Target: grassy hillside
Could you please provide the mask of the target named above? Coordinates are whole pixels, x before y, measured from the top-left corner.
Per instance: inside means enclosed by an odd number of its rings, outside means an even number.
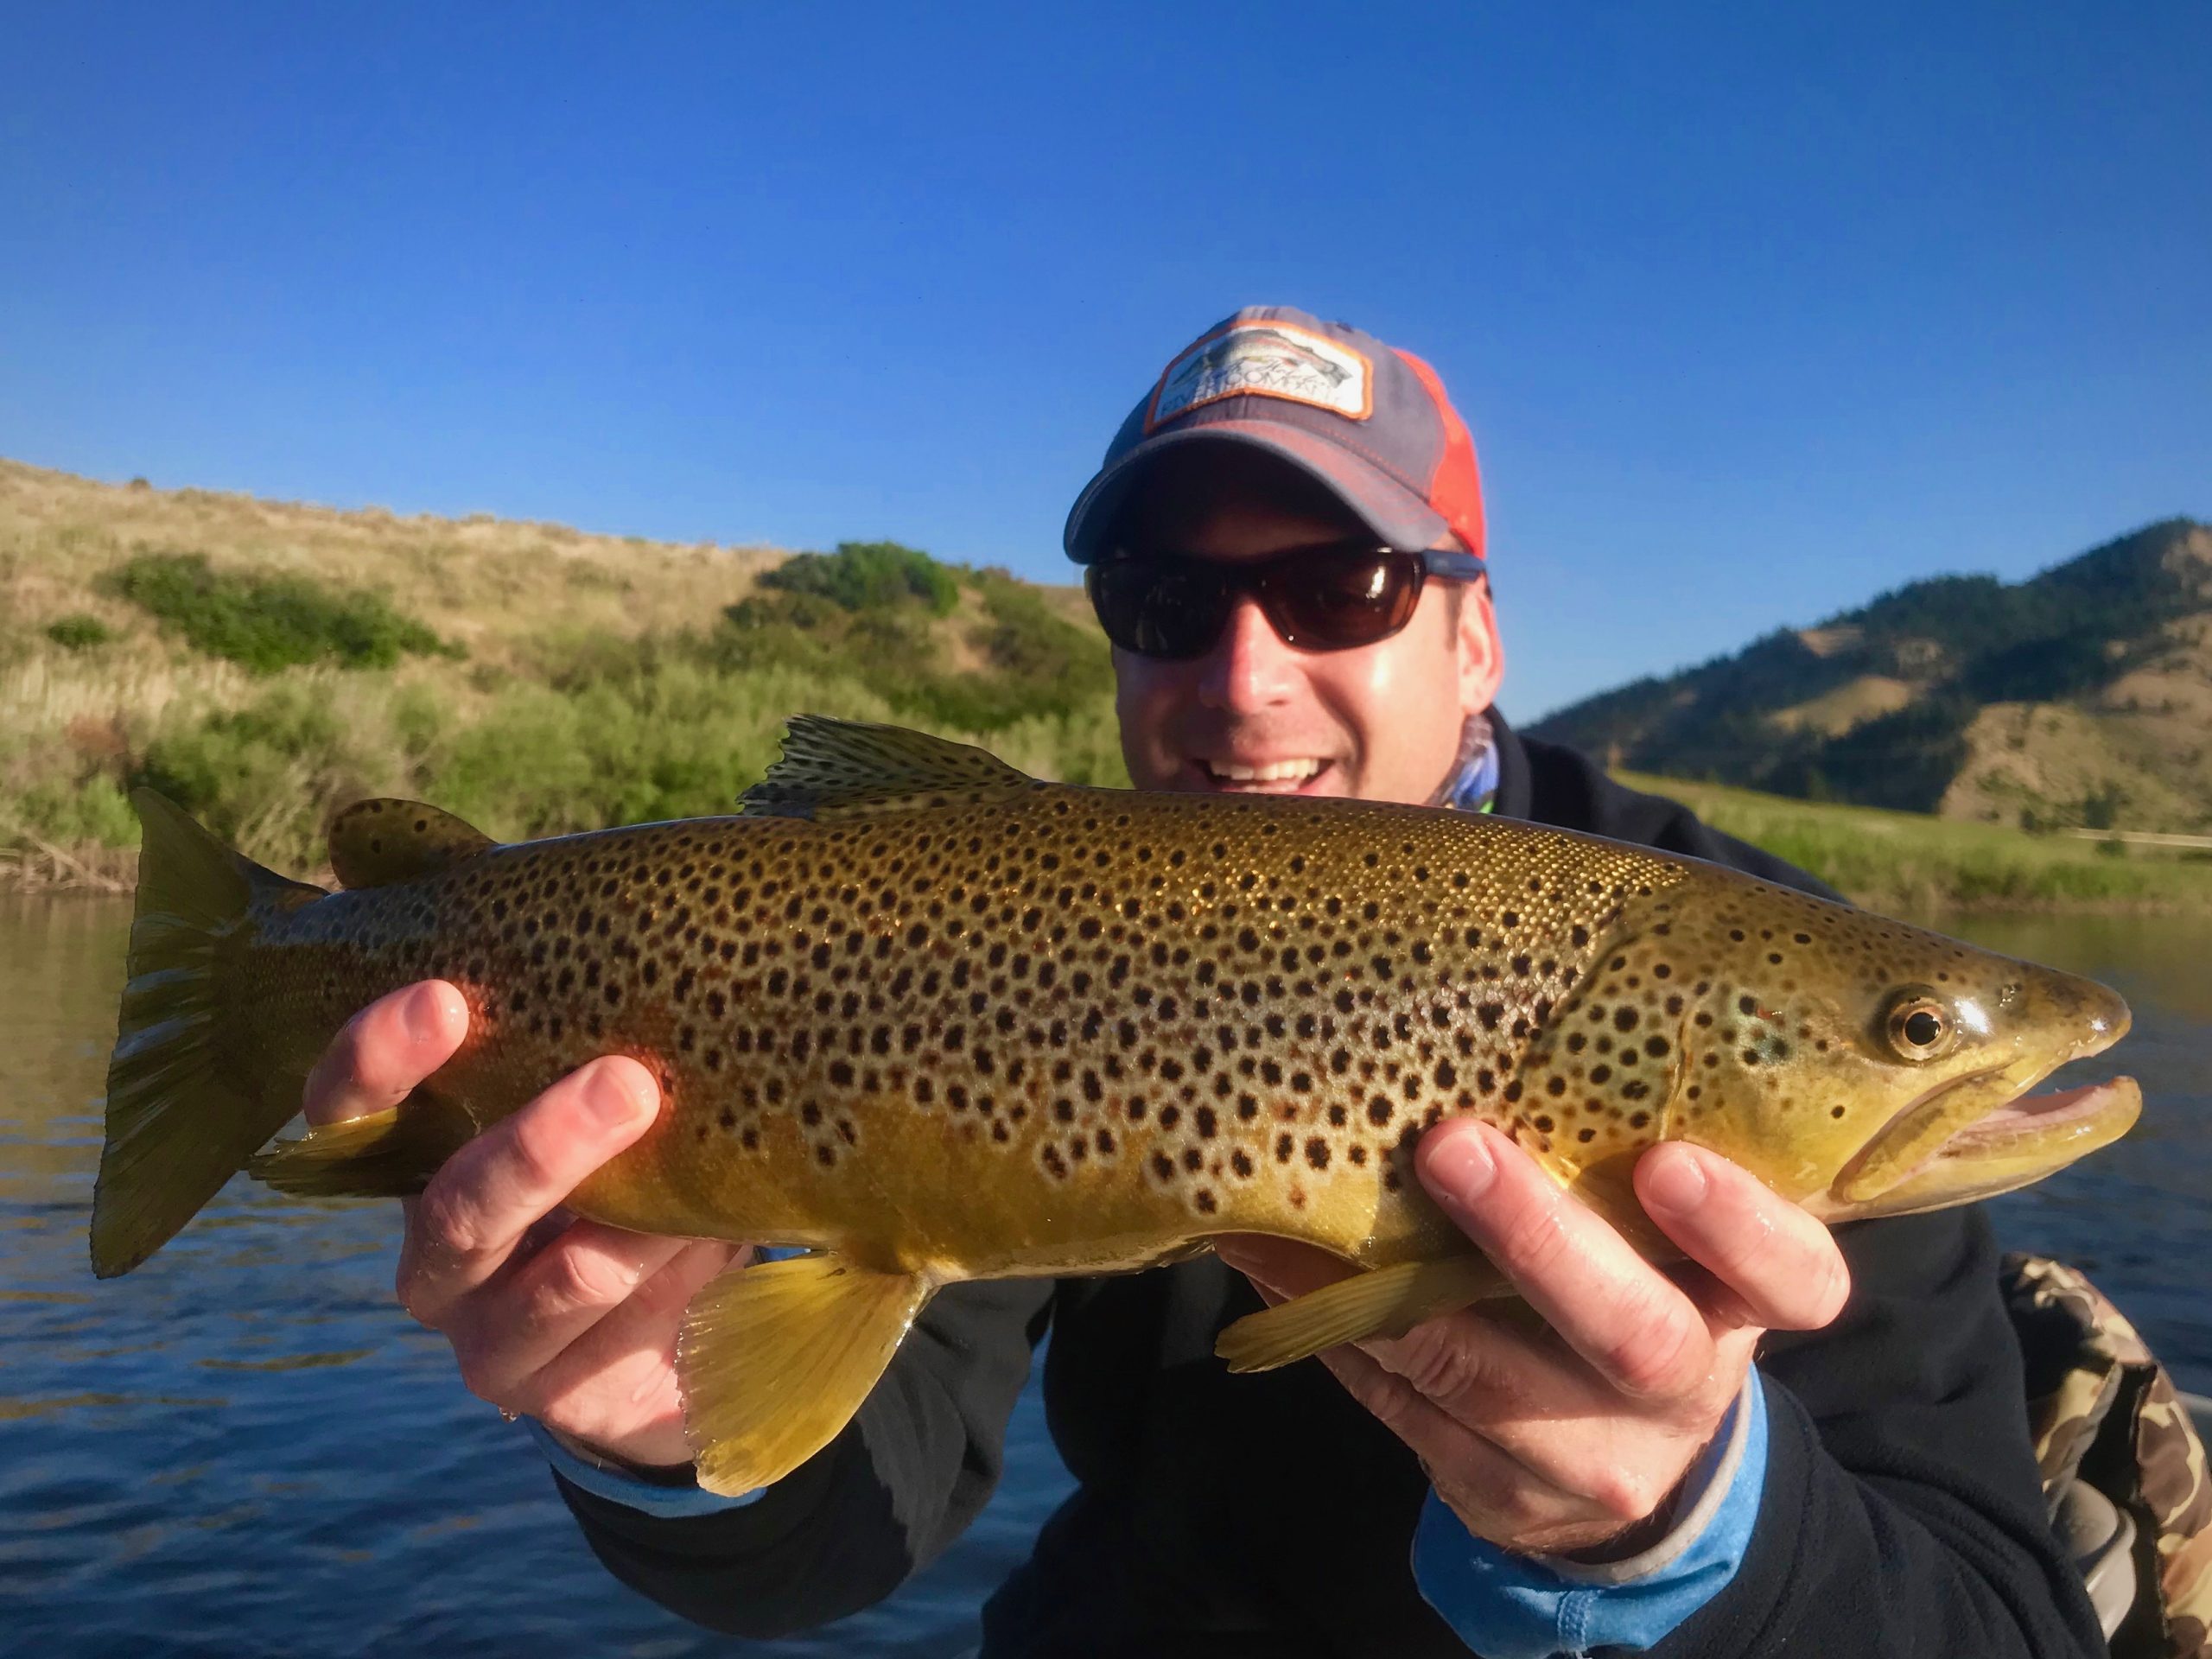
[[[2194,832],[2212,828],[2212,748],[2202,735],[2212,710],[2212,526],[2176,518],[2126,536],[2016,584],[1986,576],[1937,576],[1909,585],[1808,629],[1780,631],[1735,653],[1666,677],[1645,679],[1586,700],[1543,721],[1539,733],[1586,747],[1619,766],[1742,785],[1811,799],[1830,798],[2034,829],[2064,826]]]
[[[1711,824],[1809,870],[1857,902],[1884,912],[1916,916],[1947,909],[2212,909],[2212,851],[2133,847],[2109,837],[2088,838],[2063,832],[2029,834],[2008,827],[1832,804],[1815,804],[1723,785],[1624,772],[1615,774],[1630,786],[1680,800]]]
[[[1125,783],[1112,721],[1108,656],[1078,594],[938,562],[888,543],[795,556],[773,549],[660,543],[534,524],[345,512],[197,491],[112,486],[0,461],[0,881],[22,887],[127,882],[137,831],[125,791],[138,782],[162,788],[251,855],[289,873],[322,868],[321,829],[335,806],[368,794],[432,798],[505,837],[725,810],[772,758],[782,721],[801,709],[899,721],[978,742],[1042,776]]]
[[[405,518],[91,481],[0,461],[0,887],[128,886],[138,832],[125,792],[139,782],[160,787],[251,855],[287,873],[321,874],[323,827],[334,808],[368,794],[433,799],[505,838],[724,810],[772,760],[783,721],[801,709],[901,721],[978,742],[1039,775],[1122,785],[1107,653],[1078,593],[945,563],[892,543],[845,544],[830,553],[661,543],[487,518]],[[1715,785],[1647,778],[1630,780],[1684,800],[1715,823],[1815,871],[1863,903],[1910,912],[1948,904],[2117,906],[2212,904],[2212,861],[1900,813],[1816,805]],[[1912,704],[1917,692],[1831,690],[1793,705],[1800,729],[1849,732]],[[1993,739],[2008,753],[2047,765],[2050,744]],[[2032,726],[2057,717],[2038,707],[2003,717]]]

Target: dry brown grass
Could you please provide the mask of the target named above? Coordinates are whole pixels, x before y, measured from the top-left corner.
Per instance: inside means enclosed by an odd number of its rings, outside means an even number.
[[[628,635],[694,626],[749,593],[758,575],[788,556],[782,550],[712,543],[680,544],[583,532],[559,525],[488,518],[399,517],[380,508],[344,510],[197,490],[115,486],[0,459],[0,588],[16,622],[39,626],[67,613],[88,610],[124,635],[145,637],[151,626],[128,605],[86,597],[101,573],[143,548],[206,554],[216,568],[305,575],[337,586],[379,591],[467,647],[476,662],[505,664],[528,642],[586,631]]]
[[[1792,708],[1778,710],[1767,717],[1775,726],[1789,732],[1809,729],[1828,737],[1840,736],[1865,722],[1904,709],[1919,695],[1919,689],[1885,676],[1865,675]]]
[[[337,587],[381,592],[466,649],[467,661],[411,664],[402,677],[429,679],[454,705],[476,701],[484,688],[587,632],[622,636],[696,626],[750,591],[758,575],[787,556],[772,548],[658,543],[478,515],[459,519],[260,500],[243,495],[114,485],[0,459],[0,791],[54,772],[58,755],[76,754],[104,731],[125,749],[138,750],[169,711],[233,709],[249,699],[257,682],[237,665],[188,650],[137,607],[105,593],[100,577],[136,553],[149,550],[204,554],[217,569],[302,575]],[[73,652],[45,637],[48,625],[77,613],[95,615],[114,636],[104,645]]]

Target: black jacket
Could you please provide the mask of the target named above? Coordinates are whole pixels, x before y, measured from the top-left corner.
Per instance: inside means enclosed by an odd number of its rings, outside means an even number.
[[[1242,1278],[1210,1255],[1137,1276],[955,1286],[933,1301],[854,1424],[824,1452],[750,1506],[700,1518],[655,1519],[562,1484],[592,1547],[617,1577],[680,1613],[716,1629],[765,1637],[817,1625],[877,1601],[953,1541],[984,1503],[1000,1475],[1006,1423],[1036,1341],[1051,1328],[1044,1389],[1050,1429],[1079,1488],[1044,1528],[1032,1556],[984,1609],[985,1655],[1419,1659],[1468,1651],[1418,1594],[1408,1553],[1427,1484],[1411,1454],[1314,1363],[1232,1377],[1211,1353],[1217,1332],[1261,1304]],[[1855,1290],[1844,1316],[1820,1333],[1770,1337],[1758,1357],[1772,1403],[1765,1496],[1750,1553],[1731,1585],[1654,1651],[1666,1656],[2073,1656],[2104,1651],[2079,1580],[2049,1535],[2025,1427],[2020,1357],[1997,1291],[1995,1246],[1979,1209],[1842,1228]],[[1827,890],[1777,859],[1708,829],[1677,804],[1623,789],[1575,751],[1517,738],[1500,721],[1497,811],[1712,860],[1816,893]]]

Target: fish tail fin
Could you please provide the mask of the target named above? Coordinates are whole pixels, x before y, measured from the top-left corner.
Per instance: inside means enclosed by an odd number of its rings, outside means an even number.
[[[1235,1373],[1272,1370],[1346,1342],[1402,1335],[1416,1325],[1513,1289],[1506,1277],[1484,1255],[1465,1254],[1433,1261],[1414,1261],[1361,1273],[1241,1319],[1224,1328],[1217,1339],[1216,1351]]]
[[[858,1411],[937,1286],[927,1274],[871,1271],[830,1253],[728,1269],[694,1297],[677,1342],[677,1370],[683,1397],[686,1436],[696,1455],[698,1484],[710,1492],[739,1496],[781,1478],[830,1443]]]
[[[103,1279],[129,1272],[174,1236],[297,1108],[297,1102],[226,1063],[220,1041],[223,1008],[237,938],[256,900],[288,889],[315,894],[230,850],[167,798],[144,788],[132,793],[144,833],[118,1040],[109,1067],[105,1139],[94,1199],[90,1243],[94,1272]]]

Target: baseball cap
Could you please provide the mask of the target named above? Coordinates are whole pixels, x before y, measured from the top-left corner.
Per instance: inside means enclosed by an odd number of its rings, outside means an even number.
[[[1169,449],[1199,442],[1236,442],[1277,455],[1330,489],[1385,544],[1410,553],[1458,545],[1482,558],[1484,537],[1479,475],[1471,435],[1427,363],[1342,322],[1325,322],[1294,308],[1268,306],[1243,308],[1175,354],[1116,434],[1098,473],[1082,491],[1066,521],[1063,543],[1071,559],[1087,565],[1100,557],[1122,502],[1154,458]]]

